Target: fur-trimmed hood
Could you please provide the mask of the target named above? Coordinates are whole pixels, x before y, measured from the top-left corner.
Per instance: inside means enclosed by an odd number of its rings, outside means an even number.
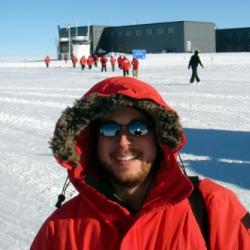
[[[153,87],[146,83],[131,77],[113,77],[102,81],[93,86],[81,99],[75,101],[74,106],[66,108],[57,122],[53,137],[50,143],[51,148],[56,159],[60,164],[68,169],[70,174],[74,178],[80,178],[86,169],[90,167],[93,156],[93,145],[95,142],[95,133],[93,130],[93,125],[96,120],[119,109],[119,107],[124,106],[133,107],[137,109],[142,110],[149,114],[155,122],[157,132],[160,136],[160,140],[161,144],[167,146],[170,152],[175,153],[182,147],[185,142],[185,136],[182,130],[177,113],[167,104]]]

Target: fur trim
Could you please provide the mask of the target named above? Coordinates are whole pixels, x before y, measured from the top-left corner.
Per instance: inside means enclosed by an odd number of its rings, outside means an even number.
[[[74,103],[73,107],[69,107],[63,112],[56,125],[54,135],[50,142],[50,146],[56,158],[69,163],[73,167],[78,165],[80,161],[80,157],[75,150],[77,136],[93,121],[115,112],[121,107],[124,106],[132,107],[146,112],[154,120],[156,127],[156,132],[160,134],[161,143],[166,144],[171,148],[175,148],[179,146],[182,141],[182,137],[180,131],[181,127],[177,113],[173,111],[169,111],[165,108],[149,100],[141,100],[133,99],[124,95],[100,96],[96,94],[92,94],[79,99]]]

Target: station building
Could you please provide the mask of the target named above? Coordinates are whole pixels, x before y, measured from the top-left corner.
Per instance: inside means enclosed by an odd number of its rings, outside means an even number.
[[[196,50],[207,53],[220,52],[250,52],[250,27],[242,28],[238,28],[216,29],[215,23],[207,22],[180,21],[176,22],[168,22],[119,26],[106,26],[96,25],[76,27],[62,27],[58,26],[58,42],[57,46],[58,52],[58,58],[70,57],[73,54],[79,57],[84,54],[85,55],[97,53],[99,54],[113,52],[130,53],[135,49],[144,49],[148,53],[181,53],[192,52]]]
[[[196,49],[205,52],[215,52],[215,24],[211,23],[199,22],[179,21],[181,22],[175,22],[159,23],[135,25],[112,27],[107,27],[103,33],[103,38],[100,44],[101,48],[107,51],[113,51],[129,53],[134,49],[146,49],[147,53],[175,52],[173,53],[191,52]]]
[[[83,54],[85,55],[97,53],[99,54],[112,52],[125,53],[130,53],[135,49],[143,49],[147,51],[147,53],[178,53],[193,52],[195,49],[203,52],[215,52],[216,50],[215,24],[210,22],[179,21],[177,22],[168,22],[130,25],[124,26],[106,26],[96,25],[76,27],[62,27],[58,26],[58,58],[70,57],[73,54],[79,57]]]
[[[216,51],[219,52],[250,52],[250,27],[246,28],[239,28],[221,29],[217,29],[216,32]]]

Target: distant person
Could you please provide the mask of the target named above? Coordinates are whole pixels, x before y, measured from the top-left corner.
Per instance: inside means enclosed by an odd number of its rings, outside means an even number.
[[[111,56],[110,61],[113,73],[115,70],[116,58],[113,56]]]
[[[94,62],[93,56],[91,55],[89,55],[87,59],[87,64],[90,71],[92,68],[92,66]]]
[[[121,70],[122,68],[122,63],[123,59],[122,55],[119,55],[117,59],[118,66]]]
[[[123,76],[125,76],[129,75],[129,70],[131,66],[130,60],[125,56],[123,58],[121,67],[123,71]]]
[[[190,78],[190,83],[194,83],[194,80],[196,80],[198,84],[200,82],[200,78],[198,76],[197,70],[199,63],[202,68],[203,66],[203,65],[198,55],[198,51],[196,50],[195,49],[194,55],[192,55],[189,62],[188,68],[189,70],[191,66],[192,71],[191,80]]]
[[[80,65],[81,63],[82,72],[84,70],[87,62],[86,57],[83,55],[80,60]]]
[[[132,60],[131,65],[132,63],[133,71],[133,76],[137,78],[138,76],[139,65],[139,61],[135,56]]]
[[[107,62],[108,60],[106,56],[104,55],[103,55],[100,60],[101,65],[101,69],[102,73],[104,70],[106,73],[107,69]]]
[[[49,56],[46,56],[44,60],[47,68],[48,68],[51,60]]]
[[[94,66],[97,67],[99,59],[98,55],[96,54],[94,54],[93,58],[94,62]]]
[[[90,88],[82,98],[75,101],[73,106],[66,108],[58,119],[50,145],[55,158],[62,167],[66,168],[69,179],[79,193],[60,207],[61,203],[57,203],[58,208],[44,223],[32,243],[31,250],[215,250],[250,250],[250,215],[233,192],[209,179],[200,179],[187,176],[184,168],[178,160],[178,154],[186,142],[186,137],[180,122],[180,117],[152,85],[131,77],[114,77],[103,80]],[[63,188],[64,192],[68,184],[66,182]],[[65,197],[60,195],[61,202]],[[59,171],[55,167],[55,175]]]
[[[76,66],[76,64],[78,60],[76,56],[74,55],[73,54],[71,58],[73,67],[74,69]]]
[[[65,54],[64,58],[65,64],[67,64],[68,58],[67,54]]]

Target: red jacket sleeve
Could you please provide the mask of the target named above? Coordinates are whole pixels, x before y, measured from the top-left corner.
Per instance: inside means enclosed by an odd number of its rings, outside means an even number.
[[[207,207],[209,219],[210,229],[210,249],[219,249],[232,250],[236,249],[243,250],[250,250],[250,229],[249,225],[250,215],[240,202],[236,196],[233,192],[209,180],[203,180],[201,183],[200,188],[204,198]]]

